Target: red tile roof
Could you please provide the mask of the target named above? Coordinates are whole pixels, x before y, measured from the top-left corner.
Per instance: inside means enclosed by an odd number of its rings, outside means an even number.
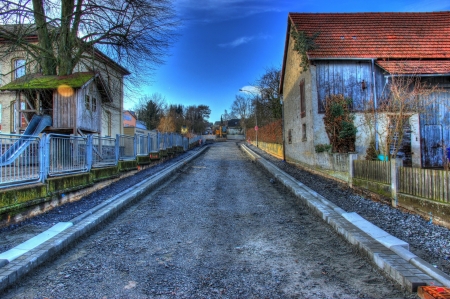
[[[383,61],[379,60],[375,63],[389,73],[394,74],[413,74],[417,75],[424,74],[450,74],[450,60],[422,60],[418,61],[414,60],[402,61]]]
[[[289,13],[289,19],[299,31],[303,31],[310,36],[317,32],[321,32],[315,41],[319,48],[308,52],[309,59],[332,58],[378,58],[401,59],[437,59],[442,58],[450,59],[450,12],[432,12],[428,13],[303,13]]]

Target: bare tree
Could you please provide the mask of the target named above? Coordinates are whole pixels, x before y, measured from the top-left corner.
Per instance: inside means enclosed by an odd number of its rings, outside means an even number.
[[[282,110],[281,99],[279,94],[280,76],[281,71],[280,68],[270,67],[266,68],[265,72],[257,81],[257,85],[261,95],[257,103],[258,107],[257,111],[259,115],[258,114],[258,119],[262,118],[266,122],[270,122],[274,120],[282,118]]]
[[[249,117],[252,107],[252,100],[248,97],[237,95],[235,99],[232,104],[231,109],[233,113],[237,115],[240,119],[241,126],[245,133],[247,126],[247,118]]]
[[[22,51],[26,53],[30,60],[37,64],[43,75],[70,75],[77,64],[88,64],[92,69],[94,61],[101,61],[104,56],[95,49],[101,50],[108,57],[127,68],[141,79],[145,78],[152,65],[162,63],[167,50],[174,38],[174,30],[177,25],[172,7],[171,0],[19,0],[3,0],[0,9],[0,23],[6,25],[0,27],[0,40],[3,41],[0,50],[0,58],[13,51]]]
[[[387,157],[396,157],[405,150],[405,135],[412,130],[413,122],[412,116],[415,115],[429,113],[435,113],[429,109],[439,98],[429,96],[433,93],[443,91],[436,85],[431,84],[415,75],[406,75],[401,72],[399,74],[391,75],[381,98],[376,102],[372,100],[367,103],[367,108],[362,119],[364,127],[374,136],[374,141],[370,143],[373,148],[379,145],[376,149],[372,148],[367,149],[374,154],[380,154]]]

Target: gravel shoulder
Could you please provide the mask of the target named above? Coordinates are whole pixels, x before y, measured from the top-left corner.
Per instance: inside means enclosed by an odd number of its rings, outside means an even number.
[[[450,274],[450,230],[444,227],[430,223],[429,220],[425,219],[418,215],[407,211],[393,208],[388,203],[378,202],[364,196],[344,184],[310,172],[308,170],[286,162],[272,156],[252,145],[248,145],[251,149],[272,163],[285,172],[326,198],[331,202],[348,212],[355,212],[367,220],[394,236],[410,244],[410,251],[447,274]]]
[[[52,261],[42,266],[9,289],[3,298],[248,298],[418,298],[413,294],[408,294],[384,276],[352,247],[317,217],[310,214],[308,210],[297,198],[276,182],[271,182],[271,176],[250,161],[238,148],[235,143],[228,142],[213,145],[206,153],[190,163],[168,182],[104,225],[93,234],[84,238],[74,247]]]

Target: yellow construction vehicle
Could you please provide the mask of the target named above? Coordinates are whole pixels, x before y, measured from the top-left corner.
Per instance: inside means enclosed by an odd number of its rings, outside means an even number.
[[[227,127],[222,125],[217,128],[216,127],[215,133],[216,137],[216,141],[226,141],[227,135]]]

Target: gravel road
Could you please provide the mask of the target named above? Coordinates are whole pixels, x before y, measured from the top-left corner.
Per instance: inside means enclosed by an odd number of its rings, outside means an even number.
[[[412,294],[406,293],[390,280],[386,278],[327,225],[313,215],[292,195],[246,157],[233,142],[213,144],[206,153],[188,165],[168,182],[82,240],[73,248],[38,269],[7,290],[2,298],[417,298]]]

